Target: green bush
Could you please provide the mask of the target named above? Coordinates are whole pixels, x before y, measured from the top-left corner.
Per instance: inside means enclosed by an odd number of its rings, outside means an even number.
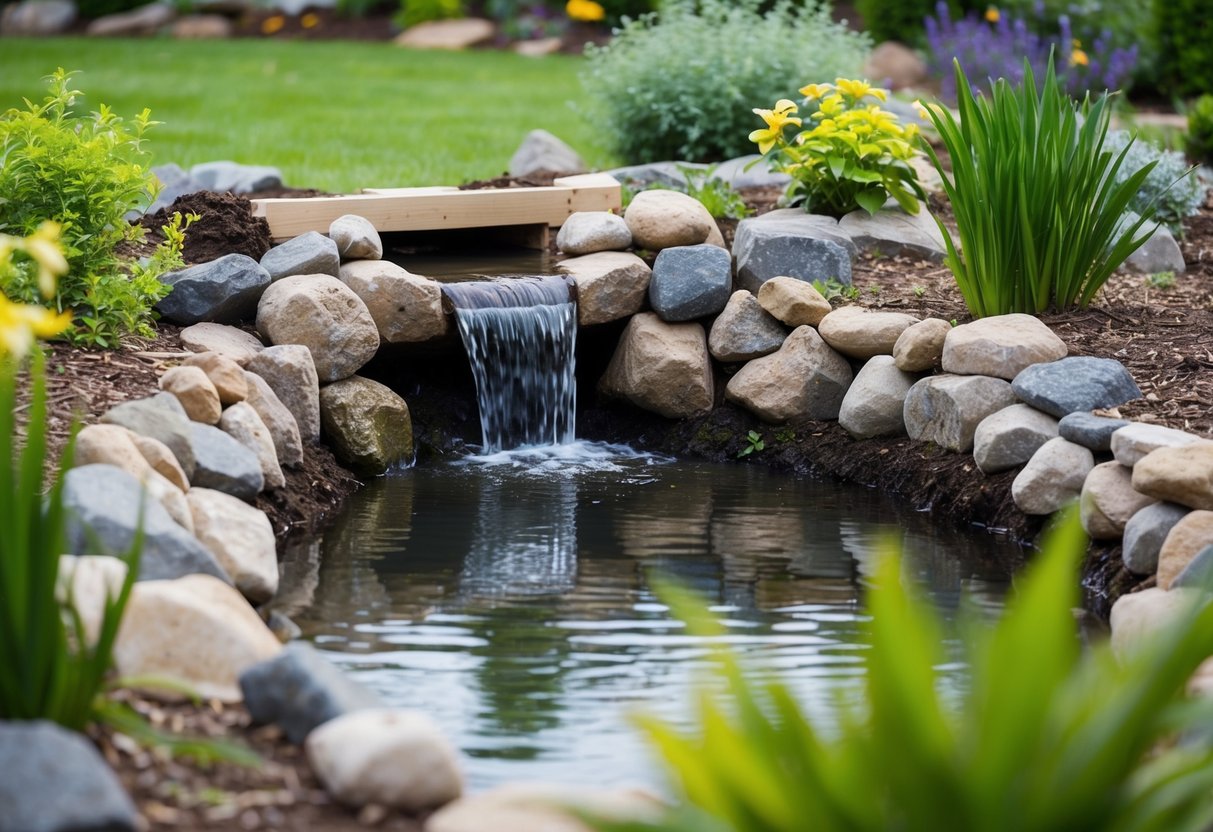
[[[1183,154],[1175,151],[1167,151],[1124,130],[1108,132],[1105,148],[1117,156],[1127,149],[1127,153],[1114,181],[1119,184],[1125,181],[1132,173],[1149,165],[1154,166],[1129,204],[1130,209],[1140,214],[1152,204],[1155,210],[1154,218],[1178,233],[1182,232],[1183,220],[1198,213],[1205,197],[1205,188],[1187,162]]]
[[[725,691],[699,695],[690,735],[654,718],[641,723],[685,802],[655,822],[593,822],[602,832],[868,832],[948,830],[1034,832],[1077,830],[1201,830],[1213,823],[1213,751],[1205,733],[1175,747],[1170,739],[1187,731],[1207,729],[1210,704],[1181,700],[1186,679],[1213,649],[1213,603],[1206,595],[1188,619],[1127,656],[1114,658],[1107,647],[1081,648],[1071,610],[1079,604],[1077,565],[1086,548],[1075,511],[1036,558],[997,623],[971,618],[964,643],[972,680],[961,688],[940,685],[942,622],[931,604],[909,586],[896,556],[881,558],[869,600],[867,668],[862,697],[837,699],[840,715],[829,723],[809,717],[777,676],[746,674],[725,647],[716,651]],[[673,610],[697,634],[724,638],[724,628],[694,603],[673,595]]]
[[[118,244],[140,238],[142,229],[124,219],[128,212],[144,209],[161,186],[145,165],[148,153],[142,148],[144,132],[154,124],[145,109],[128,125],[104,105],[88,116],[76,116],[72,110],[81,92],[69,88],[70,74],[60,69],[49,78],[49,93],[40,105],[27,101],[27,109],[10,109],[0,117],[0,232],[27,237],[48,217],[61,225],[63,245],[71,271],[59,283],[55,304],[59,310],[73,310],[77,324],[66,336],[75,343],[115,348],[123,335],[151,335],[152,306],[168,292],[154,269],[132,269],[114,253]],[[38,299],[38,285],[29,269],[17,268],[0,286],[11,299],[32,302]]]
[[[422,23],[436,20],[458,18],[463,17],[465,13],[462,0],[401,0],[401,7],[399,13],[394,17],[394,22],[402,28],[407,28]]]
[[[916,45],[922,40],[924,29],[924,19],[936,13],[936,0],[856,0],[855,6],[862,18],[866,29],[875,42],[894,40],[911,45]]]
[[[1116,184],[1128,147],[1117,157],[1105,145],[1110,115],[1108,95],[1078,104],[1060,90],[1051,59],[1040,89],[1026,59],[1022,86],[1013,87],[1003,78],[995,83],[990,96],[975,97],[968,80],[957,61],[954,66],[960,122],[946,109],[935,105],[928,111],[952,162],[948,172],[929,144],[926,151],[940,174],[955,216],[959,240],[940,222],[947,249],[946,261],[971,312],[979,317],[1017,312],[1038,314],[1052,305],[1060,310],[1076,303],[1086,306],[1118,266],[1150,236],[1138,233],[1154,213],[1148,206],[1137,223],[1121,225],[1121,218],[1153,167],[1149,164]]]
[[[1206,94],[1196,100],[1188,110],[1188,132],[1186,138],[1186,148],[1189,158],[1196,162],[1204,164],[1213,164],[1213,94]]]
[[[766,13],[759,12],[757,0],[701,0],[697,6],[685,0],[671,2],[659,17],[649,16],[626,23],[607,46],[587,49],[588,62],[581,78],[588,102],[587,116],[599,127],[616,154],[631,164],[661,160],[718,161],[752,152],[745,135],[751,130],[752,103],[790,97],[800,84],[856,75],[864,60],[870,41],[831,19],[828,4],[812,0],[797,8],[783,1]]]
[[[1158,48],[1159,72],[1164,91],[1179,97],[1193,97],[1213,92],[1213,16],[1210,12],[1208,0],[1155,0],[1154,5]]]
[[[78,0],[77,5],[78,13],[82,18],[91,20],[108,15],[129,11],[146,4],[146,0]]]

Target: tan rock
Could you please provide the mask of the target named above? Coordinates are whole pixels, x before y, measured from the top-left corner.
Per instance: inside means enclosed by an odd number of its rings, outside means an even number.
[[[174,521],[191,534],[195,532],[192,516],[184,493],[174,484],[154,470],[149,467],[141,483],[148,493],[162,505]]]
[[[636,822],[655,822],[661,814],[662,804],[652,795],[637,789],[609,789],[530,782],[505,784],[450,803],[427,819],[427,832],[516,832],[591,832],[591,827],[579,818],[578,813],[591,814],[617,823]]]
[[[1160,633],[1177,624],[1191,613],[1196,603],[1200,600],[1201,591],[1193,589],[1178,589],[1169,592],[1157,587],[1152,587],[1139,592],[1122,595],[1113,605],[1110,616],[1111,644],[1114,655],[1123,659],[1144,648],[1155,646]]]
[[[862,77],[871,79],[874,83],[894,89],[900,89],[917,86],[927,79],[928,71],[924,62],[914,50],[896,41],[884,41],[876,46],[870,54],[863,70]]]
[[[936,318],[929,318],[912,325],[902,332],[894,344],[893,355],[897,368],[907,372],[924,372],[938,366],[942,358],[945,339],[952,329],[950,322]]]
[[[193,488],[188,495],[189,508],[192,513],[196,536],[233,580],[236,587],[251,603],[260,604],[269,601],[277,590],[279,577],[274,530],[265,513],[233,496],[207,488]]]
[[[340,278],[367,306],[383,341],[389,343],[421,343],[443,337],[450,331],[450,318],[443,313],[441,285],[437,281],[412,274],[392,262],[383,260],[355,260],[340,266]]]
[[[97,424],[86,426],[80,430],[77,436],[73,462],[74,467],[92,464],[108,464],[121,468],[140,480],[145,478],[151,467],[136,443],[136,434],[124,427],[112,424]]]
[[[1067,349],[1063,341],[1035,316],[1024,314],[1010,314],[985,318],[955,327],[946,336],[942,360],[943,372],[964,375],[983,375],[1011,380],[1021,371],[1032,364],[1054,361],[1066,356]]]
[[[1131,470],[1115,462],[1107,462],[1094,467],[1085,479],[1080,498],[1080,514],[1083,527],[1092,539],[1113,539],[1122,537],[1126,523],[1136,512],[1158,501],[1153,498],[1137,493],[1132,487]]]
[[[246,402],[239,402],[226,409],[220,419],[219,428],[256,454],[261,467],[265,490],[269,491],[281,488],[285,485],[285,478],[278,460],[271,432],[253,407]]]
[[[1087,448],[1057,436],[1042,445],[1031,457],[1012,482],[1012,497],[1017,507],[1026,514],[1039,515],[1052,514],[1079,498],[1084,482],[1095,464],[1092,452]]]
[[[249,395],[247,402],[257,413],[271,434],[279,464],[283,466],[295,467],[302,463],[303,457],[301,437],[297,421],[268,384],[261,376],[246,371],[246,378],[249,388]]]
[[[1213,510],[1213,442],[1200,442],[1181,447],[1159,448],[1149,453],[1133,467],[1132,482],[1135,490],[1152,497],[1196,509]]]
[[[632,234],[634,247],[656,252],[671,247],[697,245],[707,241],[717,224],[705,207],[697,200],[681,192],[669,190],[649,190],[640,192],[633,198],[625,212],[624,219]]]
[[[670,418],[686,418],[710,411],[714,397],[714,380],[703,327],[697,323],[665,323],[655,313],[640,313],[631,318],[600,384],[605,394],[629,400],[637,406]]]
[[[182,345],[188,350],[199,353],[208,352],[215,352],[230,358],[240,364],[265,347],[256,336],[235,327],[207,322],[203,322],[183,328],[180,333]]]
[[[310,350],[302,345],[278,345],[266,349],[246,363],[247,370],[262,377],[295,419],[298,426],[301,440],[308,444],[318,442],[320,431],[319,402],[319,382],[317,372]]]
[[[189,491],[190,485],[187,476],[170,448],[162,442],[154,438],[131,433],[131,437],[139,451],[151,467],[183,492]]]
[[[1169,590],[1172,582],[1205,546],[1213,545],[1213,511],[1205,510],[1197,510],[1188,513],[1175,524],[1167,534],[1160,551],[1156,576],[1158,588]]]
[[[222,410],[218,392],[204,371],[197,367],[180,366],[171,368],[160,377],[159,384],[160,389],[175,395],[191,420],[213,425],[218,422]]]
[[[831,305],[809,282],[792,277],[778,276],[764,282],[761,286],[757,295],[759,303],[767,312],[789,326],[795,327],[807,325],[816,327],[826,315],[832,311]]]
[[[191,355],[183,360],[183,365],[197,367],[203,370],[214,386],[218,394],[221,404],[225,406],[244,401],[248,393],[247,383],[240,365],[231,358],[215,352],[204,352]]]
[[[853,379],[850,363],[825,343],[815,330],[808,326],[800,326],[792,332],[779,350],[772,354],[749,362],[733,376],[726,388],[726,399],[737,403],[769,422],[780,423],[795,419],[837,419],[845,395]]]
[[[578,307],[578,323],[583,326],[595,325],[625,318],[637,313],[645,306],[652,270],[641,258],[629,252],[599,252],[566,260],[557,265],[560,270],[572,276],[576,287]]]
[[[107,600],[118,598],[128,571],[127,563],[119,558],[107,556],[84,556],[62,555],[59,559],[55,596],[60,603],[67,603],[69,599],[81,619],[86,641],[91,645],[95,645],[99,634]]]
[[[1134,467],[1138,462],[1157,449],[1164,448],[1179,448],[1209,441],[1197,435],[1173,428],[1144,423],[1131,423],[1114,431],[1111,438],[1111,449],[1116,460],[1127,467]]]
[[[170,35],[174,38],[184,40],[209,39],[223,39],[231,37],[233,33],[233,23],[226,17],[219,14],[195,14],[180,18],[172,23],[170,27]]]
[[[866,359],[878,355],[891,355],[898,337],[907,329],[918,321],[917,317],[903,313],[871,311],[861,307],[847,306],[832,311],[819,322],[818,330],[823,340],[839,353],[853,358]]]
[[[311,350],[320,383],[329,383],[352,375],[376,354],[380,344],[380,336],[375,321],[363,300],[342,281],[327,275],[297,275],[278,280],[266,289],[258,305],[257,328],[272,344],[301,344]]]
[[[478,18],[460,18],[458,19],[436,20],[423,22],[410,27],[398,35],[394,40],[395,45],[415,49],[462,50],[492,39],[497,29],[491,21]]]

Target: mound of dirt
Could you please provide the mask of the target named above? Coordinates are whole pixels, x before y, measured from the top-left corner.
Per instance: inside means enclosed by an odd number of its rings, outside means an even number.
[[[199,215],[187,231],[183,251],[185,261],[191,264],[204,263],[232,253],[241,253],[259,261],[273,244],[268,223],[264,218],[253,216],[251,202],[246,198],[235,194],[200,191],[179,197],[168,207],[146,216],[141,221],[149,241],[159,240],[161,227],[168,223],[174,212]]]

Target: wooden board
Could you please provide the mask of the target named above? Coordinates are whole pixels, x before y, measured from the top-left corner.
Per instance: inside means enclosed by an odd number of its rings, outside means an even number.
[[[262,199],[253,201],[254,216],[264,217],[269,222],[271,234],[277,242],[309,231],[327,232],[332,221],[343,214],[356,214],[366,218],[381,232],[476,228],[530,225],[560,226],[573,212],[618,210],[621,205],[620,184],[607,174],[587,174],[556,179],[552,187],[463,190],[448,188],[367,189],[356,195],[299,199]]]

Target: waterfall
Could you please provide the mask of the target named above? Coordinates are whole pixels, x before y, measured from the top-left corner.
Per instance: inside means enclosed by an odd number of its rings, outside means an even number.
[[[576,306],[571,297],[570,283],[563,277],[528,277],[488,281],[444,284],[443,293],[454,314],[475,378],[482,433],[482,450],[485,454],[527,446],[567,444],[574,440],[576,387],[575,374]]]

